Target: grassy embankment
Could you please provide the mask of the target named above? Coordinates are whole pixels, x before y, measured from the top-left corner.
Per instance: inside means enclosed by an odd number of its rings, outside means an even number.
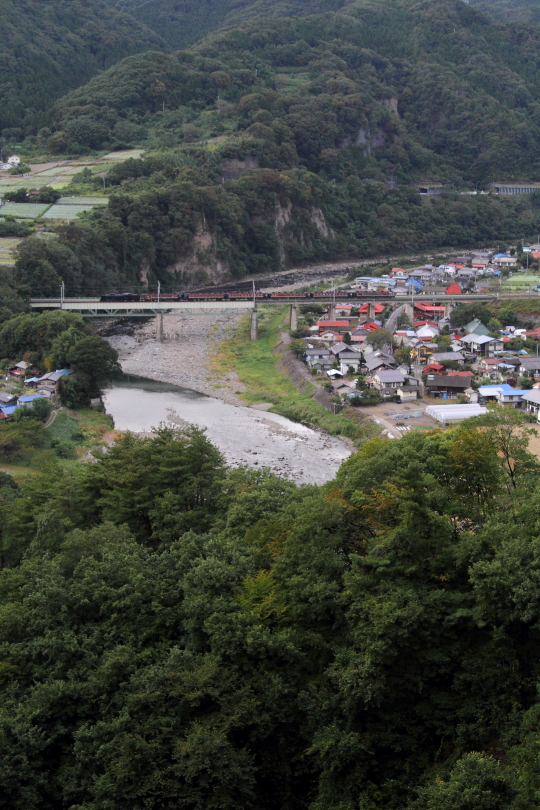
[[[514,311],[519,316],[540,316],[540,297],[532,297],[531,299],[527,298],[512,300],[502,301],[498,304],[491,307],[496,317],[499,310],[508,308]]]
[[[234,336],[221,343],[215,350],[211,359],[212,372],[218,378],[231,370],[235,371],[246,390],[240,396],[249,403],[264,402],[272,403],[272,410],[298,422],[304,422],[324,430],[333,435],[342,435],[355,440],[366,438],[371,434],[370,426],[357,411],[346,408],[339,415],[333,415],[311,397],[316,387],[306,380],[296,384],[280,369],[280,354],[275,351],[280,339],[285,308],[263,308],[259,309],[259,340],[250,341],[249,316],[241,321]]]

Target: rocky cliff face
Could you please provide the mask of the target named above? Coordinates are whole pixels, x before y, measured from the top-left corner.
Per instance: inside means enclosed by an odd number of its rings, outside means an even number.
[[[302,212],[302,216],[295,210],[291,202],[276,205],[273,217],[254,216],[251,224],[271,226],[277,253],[277,263],[273,269],[282,270],[298,262],[298,255],[311,249],[315,238],[331,242],[336,236],[328,224],[321,208],[315,206]],[[233,262],[219,258],[223,253],[219,235],[211,229],[205,219],[201,218],[189,252],[167,267],[166,272],[172,275],[177,283],[187,288],[207,284],[218,284],[239,277]],[[141,273],[140,280],[145,280],[146,274]]]

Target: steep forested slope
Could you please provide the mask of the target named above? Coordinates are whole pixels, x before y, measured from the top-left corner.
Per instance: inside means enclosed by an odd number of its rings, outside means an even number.
[[[127,15],[119,13],[100,0],[94,0],[90,3],[79,0],[4,0],[0,5],[0,68],[2,99],[0,107],[0,129],[21,128],[36,111],[44,109],[49,103],[72,88],[84,83],[93,75],[128,55],[151,47],[160,48],[163,41],[145,26]]]
[[[157,277],[172,284],[275,269],[300,261],[365,256],[450,245],[463,246],[535,233],[538,200],[461,196],[458,191],[498,179],[540,179],[540,98],[539,45],[534,32],[520,34],[491,24],[483,15],[458,0],[366,0],[335,13],[300,18],[253,21],[213,34],[188,50],[171,53],[150,52],[129,57],[56,102],[37,141],[56,154],[144,145],[158,154],[111,169],[107,182],[113,193],[108,210],[92,215],[88,239],[102,284]],[[70,271],[82,261],[73,239],[61,264],[49,262],[71,287],[98,288],[97,277]],[[28,252],[18,260],[22,281],[32,288],[50,275],[35,269]],[[412,186],[422,181],[443,183],[446,190],[442,198],[423,202]],[[85,188],[96,187],[91,175],[79,179]]]
[[[92,464],[51,468],[18,484],[0,473],[2,516],[0,590],[0,804],[7,810],[282,810],[537,810],[540,779],[539,738],[540,616],[537,460],[527,452],[519,413],[492,413],[483,424],[405,436],[401,441],[368,441],[326,487],[298,487],[265,471],[226,470],[218,452],[197,429],[179,434],[162,428],[152,439],[127,435]],[[0,426],[0,454],[7,447],[14,425]]]
[[[539,172],[540,104],[539,40],[532,31],[527,37],[490,24],[487,19],[458,0],[447,2],[390,1],[358,4],[341,13],[297,19],[254,21],[209,37],[188,51],[169,55],[151,54],[126,60],[58,102],[51,115],[51,124],[65,135],[56,137],[55,146],[68,150],[72,142],[94,149],[111,143],[114,127],[122,121],[134,125],[133,136],[140,141],[159,131],[166,146],[197,139],[197,131],[184,125],[195,124],[204,137],[245,134],[259,141],[259,151],[269,151],[275,138],[272,127],[285,125],[294,140],[299,161],[311,170],[319,171],[326,165],[333,175],[355,164],[355,171],[384,179],[396,174],[410,179],[426,174],[443,179],[484,182],[503,172],[507,177]]]
[[[470,4],[499,21],[505,23],[540,23],[540,7],[537,0],[469,0]]]
[[[174,48],[183,48],[194,43],[216,29],[236,24],[244,20],[271,17],[301,16],[340,8],[351,0],[280,0],[276,2],[268,0],[183,0],[109,0],[110,4],[121,10],[126,11],[155,31]]]

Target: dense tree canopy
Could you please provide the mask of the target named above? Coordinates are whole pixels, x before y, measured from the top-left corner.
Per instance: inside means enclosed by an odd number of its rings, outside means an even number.
[[[33,0],[3,0],[0,10],[0,61],[2,76],[2,108],[0,112],[0,128],[7,137],[22,135],[24,127],[36,112],[70,89],[84,83],[93,75],[122,58],[150,47],[161,47],[162,39],[130,16],[119,13],[100,0],[87,3],[76,0],[47,0],[40,2]]]
[[[537,520],[538,462],[528,454],[519,415],[496,410],[487,418],[449,431],[410,435],[398,442],[370,441],[342,467],[336,479],[323,487],[298,487],[265,471],[226,470],[219,454],[198,429],[179,434],[162,427],[152,439],[124,438],[92,465],[54,469],[15,488],[1,480],[3,569],[0,578],[0,652],[3,698],[0,704],[1,802],[12,810],[68,806],[82,810],[179,807],[329,809],[499,810],[536,808],[538,719],[537,686],[540,676]],[[504,458],[510,441],[512,463]]]

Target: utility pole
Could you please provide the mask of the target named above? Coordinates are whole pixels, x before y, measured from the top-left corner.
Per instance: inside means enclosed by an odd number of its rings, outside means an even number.
[[[254,308],[256,305],[256,294],[255,283],[253,279],[252,281],[253,298],[253,302]]]
[[[63,305],[65,292],[65,286],[64,281],[61,282],[60,291],[60,307],[61,311],[63,309]]]
[[[157,301],[159,304],[160,300],[160,281],[158,281],[157,296]]]

